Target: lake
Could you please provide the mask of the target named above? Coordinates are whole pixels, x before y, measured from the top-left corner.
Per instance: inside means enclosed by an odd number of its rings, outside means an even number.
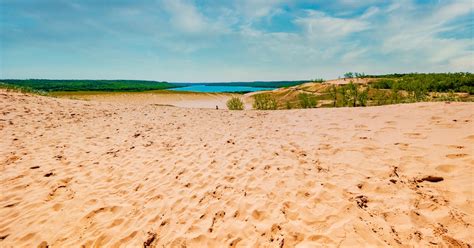
[[[168,90],[179,91],[201,92],[209,92],[207,93],[216,92],[251,92],[269,90],[273,90],[274,88],[253,87],[245,86],[224,86],[220,85],[216,86],[204,85],[192,85],[188,86],[176,88],[174,88]]]

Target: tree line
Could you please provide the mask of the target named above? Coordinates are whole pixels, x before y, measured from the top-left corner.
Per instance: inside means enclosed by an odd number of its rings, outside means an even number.
[[[381,79],[371,85],[375,88],[382,89],[391,89],[396,88],[400,90],[413,91],[443,92],[448,92],[452,91],[457,92],[466,92],[474,95],[474,73],[459,72],[457,73],[422,73],[400,74],[377,75],[363,76],[367,78],[379,78]]]
[[[178,86],[166,82],[135,80],[60,80],[38,79],[16,80],[18,79],[5,79],[0,81],[1,82],[7,85],[23,88],[48,92],[53,91],[137,91],[156,90],[174,88]]]

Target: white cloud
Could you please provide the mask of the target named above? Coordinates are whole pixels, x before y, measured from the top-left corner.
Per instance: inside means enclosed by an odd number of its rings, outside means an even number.
[[[451,59],[449,62],[450,67],[455,69],[455,70],[467,72],[473,72],[474,70],[474,52],[470,51],[472,52],[469,52],[464,55]]]
[[[278,4],[284,2],[281,0],[241,0],[236,2],[236,6],[239,10],[243,16],[245,18],[249,21],[251,21],[258,18],[265,17],[272,14]]]
[[[163,5],[166,10],[170,13],[171,17],[171,23],[177,28],[184,32],[189,33],[198,33],[203,31],[210,25],[206,19],[198,10],[192,3],[186,2],[182,0],[163,0]]]
[[[308,15],[304,17],[300,17],[295,20],[295,23],[303,27],[307,34],[311,37],[320,39],[325,40],[323,39],[343,37],[353,33],[365,30],[369,28],[369,23],[359,18],[339,18],[330,16],[325,13],[320,11],[308,10]]]
[[[440,32],[451,29],[448,23],[456,18],[467,14],[472,11],[470,4],[466,1],[460,1],[447,4],[434,6],[432,11],[425,13],[414,7],[412,3],[405,6],[400,6],[397,10],[389,9],[392,11],[388,14],[389,22],[379,27],[377,34],[382,40],[382,44],[379,50],[383,53],[407,59],[415,66],[418,64],[433,65],[433,68],[438,68],[443,65],[448,65],[449,61],[464,55],[474,44],[473,39],[449,39],[440,37]],[[462,67],[456,68],[461,63],[451,63],[451,69],[461,71]]]

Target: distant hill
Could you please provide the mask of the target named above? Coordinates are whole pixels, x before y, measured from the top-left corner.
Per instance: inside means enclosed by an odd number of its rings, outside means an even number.
[[[24,88],[41,91],[118,91],[137,91],[158,90],[178,87],[178,86],[165,82],[136,80],[60,80],[38,79],[16,80],[18,79],[0,79],[0,83],[15,87]]]

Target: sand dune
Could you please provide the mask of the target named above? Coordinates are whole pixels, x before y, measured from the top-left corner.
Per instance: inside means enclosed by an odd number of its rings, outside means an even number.
[[[50,98],[0,91],[0,217],[0,247],[119,247],[183,247],[307,247],[418,246],[467,247],[474,244],[474,163],[473,156],[474,132],[473,103],[424,103],[376,107],[274,111],[235,111],[166,107],[147,104],[114,103]]]
[[[56,96],[63,98],[68,98],[106,102],[125,104],[137,104],[142,105],[146,104],[167,105],[178,107],[195,108],[206,108],[215,109],[217,105],[219,109],[227,109],[226,103],[232,96],[238,96],[244,100],[247,109],[251,109],[252,103],[252,99],[241,94],[223,93],[205,93],[162,91],[149,91],[147,92],[91,92],[93,93],[87,92],[73,93],[75,92],[60,93]]]

